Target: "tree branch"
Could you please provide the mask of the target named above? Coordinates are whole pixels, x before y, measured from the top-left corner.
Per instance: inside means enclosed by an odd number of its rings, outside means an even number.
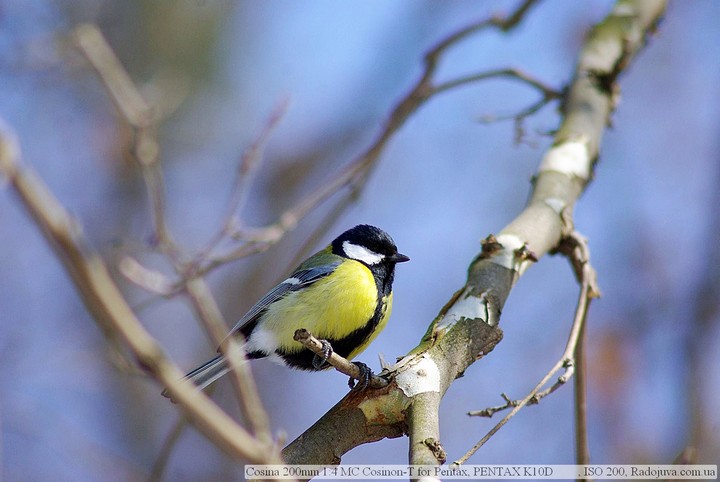
[[[182,372],[166,357],[157,343],[144,328],[133,312],[117,286],[112,279],[105,264],[97,253],[89,247],[76,220],[71,216],[54,196],[43,181],[29,168],[20,164],[19,148],[13,134],[0,123],[0,172],[6,176],[17,195],[57,254],[74,283],[85,305],[95,320],[105,332],[120,339],[127,346],[137,363],[167,388],[191,422],[207,437],[230,456],[258,463],[280,463],[277,447],[273,444],[258,440],[241,427],[201,392],[189,385],[181,382]]]
[[[132,150],[142,172],[152,211],[156,241],[159,248],[170,260],[175,270],[183,279],[183,286],[192,306],[215,346],[220,346],[227,332],[227,326],[213,296],[203,278],[192,273],[186,255],[174,241],[166,220],[165,187],[156,136],[158,117],[155,110],[143,97],[96,25],[84,24],[75,29],[75,37],[78,47],[99,75],[109,95],[127,123],[134,130],[135,142]],[[225,352],[230,368],[234,387],[243,412],[257,437],[267,443],[271,443],[270,425],[248,366],[242,362],[242,348],[235,349],[235,344],[231,339],[228,345],[220,348]],[[135,261],[125,257],[119,268],[128,278],[156,291],[164,291],[167,297],[170,293],[162,275],[146,269]],[[241,180],[252,170],[262,143],[275,123],[271,123],[251,152],[244,157],[240,169],[238,185],[232,198],[231,209],[227,223],[233,218],[234,210],[242,203]]]
[[[511,400],[503,393],[507,404],[469,413],[467,415],[476,415],[489,417],[499,411],[513,407],[511,411],[476,444],[464,455],[453,464],[459,465],[464,463],[501,428],[525,406],[531,404],[537,404],[542,399],[555,391],[566,383],[573,375],[578,362],[578,349],[585,324],[590,301],[594,298],[599,296],[599,290],[596,283],[596,274],[589,261],[589,251],[587,240],[574,231],[564,239],[558,250],[567,255],[578,277],[581,286],[573,323],[565,349],[560,359],[526,397],[518,401]],[[578,430],[577,445],[585,453],[587,449],[585,434],[584,406],[582,412],[577,411]],[[556,382],[545,390],[541,390],[552,377],[563,368],[565,372],[558,378]],[[584,388],[582,394],[578,391],[578,396],[584,400]]]
[[[488,237],[481,252],[470,265],[466,285],[458,290],[432,323],[418,346],[386,374],[396,376],[387,388],[347,396],[282,452],[289,463],[339,463],[340,454],[358,444],[375,440],[383,427],[394,437],[408,429],[412,441],[420,441],[421,425],[413,426],[405,414],[412,413],[412,405],[430,392],[442,397],[454,379],[461,375],[470,364],[489,353],[503,336],[498,324],[501,310],[513,285],[531,263],[560,246],[560,242],[572,232],[571,214],[574,204],[591,179],[603,132],[617,101],[615,94],[617,77],[645,44],[646,36],[653,31],[667,4],[664,0],[620,0],[608,17],[591,31],[580,56],[575,77],[568,91],[562,123],[551,149],[545,154],[535,178],[531,197],[525,209],[496,236]],[[447,44],[468,34],[466,29],[440,43],[426,57],[426,72],[410,94],[421,95],[433,70],[437,57]],[[332,450],[317,450],[327,433],[325,429],[342,424],[346,437],[334,433]],[[410,114],[417,105],[407,95],[392,115],[399,116]],[[537,392],[558,371],[564,368],[571,373],[572,367],[565,365],[565,356],[537,388]],[[569,339],[577,340],[580,328],[574,327]],[[350,412],[357,418],[343,418]],[[586,311],[579,307],[578,316]],[[586,300],[586,292],[580,298]]]
[[[505,32],[515,27],[538,0],[525,0],[516,10],[506,17],[496,16],[481,20],[442,40],[425,54],[425,68],[418,81],[396,105],[386,120],[382,129],[369,147],[318,188],[301,199],[292,207],[284,211],[275,222],[263,227],[250,229],[240,228],[234,237],[246,242],[224,253],[210,259],[195,271],[199,274],[205,274],[230,261],[263,251],[275,244],[302,219],[315,208],[346,187],[351,190],[351,200],[358,197],[385,147],[392,137],[402,128],[409,117],[433,96],[446,91],[452,86],[448,83],[434,85],[434,77],[439,59],[445,51],[471,34],[487,28],[495,28]],[[494,74],[479,74],[476,79],[459,79],[455,82],[460,84],[497,76],[512,77],[547,92],[554,91],[541,82],[517,70],[505,69],[504,73]]]
[[[330,354],[326,361],[339,372],[348,376],[356,380],[360,380],[362,375],[359,367],[333,351]],[[294,340],[299,342],[307,349],[320,356],[324,356],[324,348],[321,342],[305,329],[299,329],[295,331]],[[387,386],[387,381],[375,375],[372,375],[368,386],[371,388],[379,388]]]

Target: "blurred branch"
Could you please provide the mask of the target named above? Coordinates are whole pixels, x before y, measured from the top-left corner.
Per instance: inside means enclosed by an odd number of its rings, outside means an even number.
[[[182,254],[172,238],[167,225],[165,213],[165,190],[163,176],[159,161],[159,146],[156,135],[158,116],[155,109],[147,103],[96,25],[84,24],[75,29],[74,36],[76,44],[100,77],[118,111],[133,130],[133,145],[131,149],[141,169],[152,208],[156,239],[159,248],[176,264],[181,261]]]
[[[126,121],[134,130],[135,136],[134,153],[142,172],[152,209],[156,240],[160,249],[172,263],[176,272],[183,278],[186,293],[191,304],[214,344],[218,347],[225,338],[227,327],[215,300],[204,279],[188,272],[185,256],[172,238],[166,219],[165,186],[159,156],[159,147],[156,137],[158,119],[152,107],[145,100],[97,27],[88,23],[76,28],[74,35],[79,48],[97,72],[118,110]],[[242,409],[256,436],[265,443],[271,443],[270,425],[248,366],[241,361],[242,356],[236,354],[235,344],[231,339],[228,345],[222,347],[230,365],[233,382]],[[136,261],[125,258],[120,267],[121,272],[141,286],[169,294],[167,281],[160,275],[144,268]],[[255,158],[247,156],[243,165],[246,175],[251,168]],[[234,202],[240,205],[242,198],[238,197]]]
[[[187,420],[183,417],[179,417],[175,422],[162,445],[159,453],[151,469],[148,479],[149,482],[159,482],[162,480],[165,469],[172,453],[186,425]]]
[[[667,4],[663,0],[620,0],[606,18],[591,30],[580,54],[575,76],[568,89],[563,108],[563,119],[552,146],[546,153],[536,174],[530,199],[525,209],[496,236],[489,236],[483,244],[482,251],[470,264],[467,281],[440,311],[418,346],[384,375],[395,377],[388,387],[347,396],[304,433],[282,451],[288,463],[337,464],[341,455],[354,446],[388,436],[409,435],[411,459],[440,464],[442,452],[436,413],[426,415],[434,419],[427,423],[412,416],[415,401],[437,407],[428,397],[442,397],[452,382],[477,360],[488,354],[503,337],[498,325],[502,308],[514,284],[528,267],[550,251],[572,247],[574,265],[582,283],[576,316],[564,356],[532,392],[537,395],[552,392],[572,375],[573,367],[568,361],[577,345],[590,296],[596,292],[583,240],[573,234],[571,214],[575,203],[592,178],[602,136],[617,102],[617,79],[654,30]],[[476,24],[446,38],[428,53],[423,77],[392,113],[391,119],[402,119],[414,110],[427,91],[438,57],[445,48],[472,32],[498,21],[491,19]],[[556,384],[541,392],[542,387],[558,372],[565,369]],[[533,2],[524,2],[512,19],[520,18]],[[333,433],[333,444],[326,443],[328,433]],[[476,448],[458,461],[466,461]],[[523,400],[529,404],[532,395]]]
[[[275,445],[254,437],[237,424],[200,391],[180,381],[182,374],[174,364],[166,358],[160,347],[144,328],[131,309],[117,286],[112,279],[105,264],[98,254],[89,247],[77,222],[54,196],[43,181],[29,168],[21,164],[18,143],[7,127],[0,130],[0,173],[6,176],[20,200],[41,230],[72,279],[86,307],[103,330],[123,341],[139,365],[166,387],[191,422],[207,437],[228,454],[234,457],[258,463],[278,463],[280,459]]]
[[[283,212],[274,223],[263,227],[248,229],[242,227],[235,233],[234,237],[245,242],[223,254],[217,255],[201,266],[197,266],[197,273],[204,274],[230,261],[263,251],[276,243],[289,231],[295,228],[300,220],[335,194],[345,188],[350,188],[350,199],[356,198],[364,187],[367,180],[389,140],[402,128],[409,117],[434,95],[445,92],[454,86],[453,82],[457,85],[493,77],[510,77],[524,82],[556,98],[560,95],[541,82],[518,70],[510,69],[477,75],[474,79],[466,78],[434,85],[434,78],[440,57],[445,51],[471,34],[487,28],[494,28],[504,31],[508,31],[517,25],[537,0],[526,0],[513,13],[506,17],[495,16],[475,23],[441,41],[426,54],[424,71],[415,85],[396,105],[385,122],[383,128],[369,147],[314,191],[302,198],[292,207]]]

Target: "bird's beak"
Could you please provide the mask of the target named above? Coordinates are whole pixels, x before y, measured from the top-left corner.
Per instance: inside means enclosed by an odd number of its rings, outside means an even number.
[[[394,255],[388,257],[387,260],[393,263],[399,263],[408,261],[411,259],[407,256],[399,253],[392,254]]]

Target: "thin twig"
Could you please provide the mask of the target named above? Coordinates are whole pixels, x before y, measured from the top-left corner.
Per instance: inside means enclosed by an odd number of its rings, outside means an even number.
[[[480,120],[485,123],[496,122],[507,120],[514,120],[514,140],[515,144],[520,144],[525,134],[524,127],[524,121],[554,100],[562,98],[563,92],[554,88],[518,69],[514,68],[508,68],[489,71],[448,81],[435,87],[435,93],[439,93],[445,90],[458,87],[467,84],[493,78],[508,78],[518,80],[540,92],[541,98],[534,103],[516,113],[503,115],[485,115]]]
[[[526,405],[535,397],[540,390],[563,366],[563,360],[559,360],[553,367],[533,389],[526,397],[512,404],[513,409],[465,454],[454,462],[453,465],[460,465],[464,463],[478,450],[513,417]]]
[[[588,441],[587,421],[586,382],[586,360],[585,353],[586,331],[586,326],[583,325],[576,350],[576,371],[577,375],[574,379],[575,387],[575,420],[576,464],[581,465],[586,465],[590,464],[590,457]]]
[[[356,365],[332,351],[326,361],[338,371],[356,380],[360,379],[362,374],[360,370]],[[295,331],[294,339],[300,343],[306,348],[312,351],[317,355],[324,356],[324,348],[321,342],[308,331],[304,329],[300,329]],[[369,385],[370,388],[380,388],[387,386],[388,382],[384,379],[372,374]]]
[[[98,28],[93,25],[85,24],[75,30],[77,45],[97,72],[112,99],[125,120],[135,130],[135,143],[133,150],[143,175],[153,214],[156,240],[161,251],[166,254],[173,264],[175,271],[183,277],[187,295],[215,346],[219,346],[225,337],[227,326],[212,294],[202,278],[188,273],[188,268],[180,249],[173,240],[166,221],[165,206],[165,187],[159,157],[159,149],[155,134],[157,120],[153,113],[153,108],[146,102]],[[269,419],[260,400],[255,384],[247,366],[238,362],[237,357],[229,354],[228,359],[238,399],[254,434],[263,442],[271,442]],[[140,272],[137,266],[130,266],[126,261],[124,273],[136,281],[148,281],[148,270],[144,271],[141,278],[131,276]],[[248,154],[241,166],[241,178],[248,174],[256,162],[257,154]],[[233,202],[239,205],[242,201],[242,192],[234,196]],[[160,283],[166,297],[170,291],[166,283]],[[152,280],[157,282],[158,276],[153,276]]]
[[[573,322],[563,355],[526,397],[518,401],[513,401],[503,394],[507,404],[471,413],[476,415],[489,416],[498,411],[513,407],[511,411],[465,454],[453,463],[459,465],[465,462],[478,450],[501,428],[526,405],[538,403],[540,399],[552,393],[565,384],[573,376],[575,369],[578,343],[586,320],[590,301],[600,295],[596,283],[596,274],[589,261],[589,249],[586,240],[574,230],[562,241],[558,250],[568,256],[575,271],[580,277],[580,290]],[[541,389],[563,368],[564,372],[555,383],[545,390]]]
[[[506,68],[487,71],[459,78],[436,85],[433,89],[433,93],[441,93],[447,90],[471,83],[496,78],[507,78],[519,81],[537,90],[542,94],[543,98],[550,100],[561,98],[562,92],[557,90],[517,68]]]
[[[226,214],[221,227],[204,247],[194,258],[191,264],[192,270],[204,263],[218,244],[231,235],[236,235],[242,231],[240,220],[240,215],[247,201],[254,176],[263,157],[263,151],[275,129],[286,113],[289,103],[289,99],[284,99],[276,106],[257,137],[243,153],[239,163],[233,188],[228,205]]]
[[[51,192],[42,179],[29,168],[21,164],[19,150],[13,135],[0,130],[0,170],[8,179],[22,203],[36,222],[72,279],[85,305],[101,328],[124,342],[137,363],[167,388],[174,399],[197,428],[218,446],[234,457],[259,463],[276,463],[280,461],[277,445],[271,443],[262,443],[241,427],[200,391],[180,381],[182,373],[164,354],[157,342],[144,328],[133,312],[111,276],[102,258],[88,244],[77,222]]]
[[[289,231],[294,229],[300,220],[336,193],[346,187],[353,189],[352,199],[359,195],[385,147],[394,134],[398,132],[413,113],[435,95],[446,91],[452,87],[452,81],[433,85],[433,78],[436,72],[440,58],[445,51],[470,35],[486,28],[496,28],[505,32],[515,27],[529,10],[539,0],[526,0],[519,7],[506,17],[493,16],[474,23],[440,41],[425,54],[424,70],[413,88],[398,102],[389,115],[382,129],[373,142],[364,152],[352,160],[332,178],[299,201],[292,207],[281,213],[276,222],[263,227],[250,230],[252,234],[252,241],[232,249],[211,259],[205,265],[197,268],[197,274],[205,274],[230,261],[263,251],[275,244]],[[479,73],[476,80],[498,76],[511,77],[524,82],[546,93],[555,91],[541,82],[516,69],[503,69],[504,73],[486,76]],[[458,85],[472,81],[467,79],[457,79]],[[242,240],[245,229],[241,229],[238,237]]]
[[[529,9],[539,2],[538,0],[525,0],[522,4],[509,15],[503,17],[497,16],[492,16],[473,23],[445,38],[428,51],[425,57],[425,62],[435,64],[445,50],[467,37],[483,29],[493,27],[505,32],[510,30],[518,25],[529,11]]]

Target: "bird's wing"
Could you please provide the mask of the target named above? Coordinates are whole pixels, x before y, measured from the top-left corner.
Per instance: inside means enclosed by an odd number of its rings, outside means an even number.
[[[246,325],[258,319],[269,305],[280,299],[289,293],[306,287],[332,273],[341,262],[337,261],[319,266],[297,270],[288,278],[273,288],[248,311],[235,325],[227,336],[230,336],[238,332]]]

